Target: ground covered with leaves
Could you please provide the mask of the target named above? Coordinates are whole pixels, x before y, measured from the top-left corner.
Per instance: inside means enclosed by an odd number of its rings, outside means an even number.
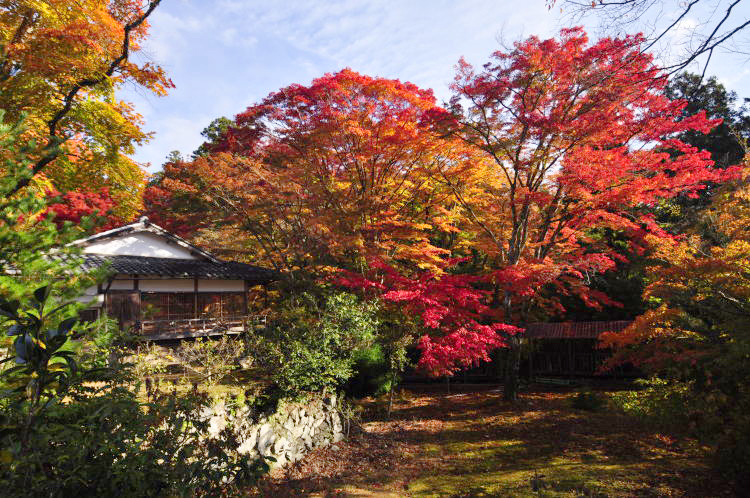
[[[368,400],[363,403],[363,431],[354,431],[348,440],[310,454],[302,461],[283,469],[278,469],[261,482],[260,496],[421,496],[476,497],[494,496],[531,497],[733,496],[730,489],[710,468],[708,450],[689,438],[654,430],[631,418],[607,409],[597,412],[577,410],[570,405],[574,391],[562,388],[538,389],[525,393],[516,405],[503,402],[501,393],[487,389],[448,393],[435,387],[424,392],[406,391],[396,400],[392,417],[385,418],[384,401]]]

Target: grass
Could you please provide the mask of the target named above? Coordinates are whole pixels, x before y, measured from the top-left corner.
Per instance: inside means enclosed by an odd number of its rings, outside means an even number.
[[[172,351],[176,345],[170,347],[152,344],[142,352],[125,358],[125,362],[130,362],[136,365],[136,373],[138,377],[144,379],[148,378],[163,391],[171,391],[175,390],[179,393],[184,393],[193,389],[193,384],[197,384],[200,391],[206,393],[213,398],[225,398],[229,396],[245,396],[246,392],[256,393],[269,383],[261,370],[253,367],[247,368],[234,368],[213,382],[208,382],[206,377],[185,367],[173,356]],[[137,395],[145,400],[146,396],[145,385],[141,385]]]
[[[244,396],[249,392],[256,395],[268,383],[256,369],[239,369],[230,373],[217,382],[207,383],[203,377],[188,373],[175,374],[171,373],[162,373],[152,376],[153,381],[158,383],[161,390],[170,392],[175,389],[178,394],[187,392],[193,389],[193,383],[198,384],[198,389],[212,398],[222,399],[231,396]],[[146,397],[145,385],[140,386],[139,397]]]
[[[484,497],[491,496],[538,497],[731,496],[728,486],[710,470],[707,449],[690,439],[654,430],[633,419],[606,409],[599,412],[577,410],[572,407],[573,392],[564,388],[528,392],[514,405],[503,402],[500,393],[484,391],[449,395],[435,392],[419,393],[407,392],[397,401],[392,419],[385,420],[383,402],[369,399],[362,404],[365,414],[364,431],[331,448],[317,450],[295,466],[277,470],[262,483],[260,494],[264,496],[391,496]]]

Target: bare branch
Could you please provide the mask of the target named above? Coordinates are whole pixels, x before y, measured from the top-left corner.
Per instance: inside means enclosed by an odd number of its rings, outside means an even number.
[[[692,38],[698,45],[687,47],[687,52],[677,58],[665,63],[663,69],[671,74],[682,71],[702,57],[707,57],[702,69],[705,75],[716,48],[742,53],[730,47],[731,43],[736,41],[737,35],[750,25],[750,21],[737,8],[742,0],[720,0],[713,2],[706,0],[692,0],[679,4],[665,0],[598,0],[591,2],[584,0],[562,0],[565,5],[572,7],[567,17],[580,21],[586,17],[598,17],[603,31],[613,35],[620,35],[624,32],[646,31],[649,42],[643,50],[653,50],[660,42],[664,47],[665,38],[671,33],[675,33],[683,22],[689,19],[688,14],[693,19],[706,19],[693,31]],[[657,29],[666,13],[675,8],[679,9],[666,25]],[[557,0],[551,0],[547,3],[551,8]],[[720,12],[720,19],[713,18]]]

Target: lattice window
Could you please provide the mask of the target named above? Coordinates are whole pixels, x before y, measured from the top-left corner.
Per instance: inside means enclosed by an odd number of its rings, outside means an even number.
[[[218,318],[245,315],[245,298],[243,293],[198,293],[198,315],[202,318]]]
[[[194,293],[188,293],[142,292],[141,297],[142,316],[144,320],[157,320],[166,319],[170,320],[195,318],[194,303]]]

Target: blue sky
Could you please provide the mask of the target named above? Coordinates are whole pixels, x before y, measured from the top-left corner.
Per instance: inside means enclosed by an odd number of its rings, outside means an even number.
[[[167,97],[157,98],[140,90],[125,88],[120,97],[136,103],[136,108],[144,117],[146,130],[156,132],[151,142],[139,148],[134,157],[152,172],[158,170],[168,152],[176,149],[187,155],[203,142],[199,132],[212,120],[221,115],[232,117],[271,92],[292,83],[308,83],[315,77],[347,67],[366,74],[410,81],[424,88],[432,88],[439,100],[447,100],[455,64],[462,55],[471,63],[482,65],[503,40],[508,42],[534,34],[545,37],[553,36],[563,24],[559,6],[549,11],[544,0],[332,0],[327,1],[295,0],[274,1],[246,0],[164,0],[151,17],[151,38],[145,46],[143,55],[166,69],[176,86]],[[742,97],[750,97],[750,63],[743,57],[716,54],[709,71]],[[680,34],[677,30],[664,47],[680,46]],[[683,23],[686,29],[698,20],[689,18]],[[596,25],[587,28],[594,34]],[[669,20],[668,10],[663,18]]]

